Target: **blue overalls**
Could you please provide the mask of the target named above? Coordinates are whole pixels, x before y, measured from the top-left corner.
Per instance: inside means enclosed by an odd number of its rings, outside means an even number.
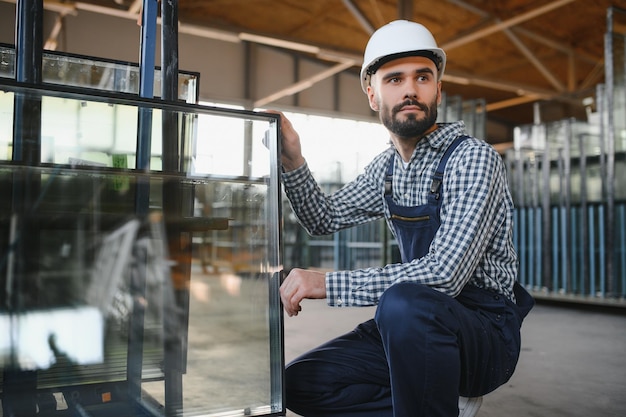
[[[507,381],[513,373],[520,351],[520,329],[522,320],[533,305],[532,297],[516,283],[515,289],[518,305],[499,294],[469,285],[455,298],[421,284],[406,282],[393,285],[381,296],[374,319],[362,323],[351,332],[336,338],[294,360],[286,369],[285,377],[287,407],[303,416],[398,417],[458,417],[458,395],[470,397],[484,395]],[[440,224],[441,195],[445,165],[452,152],[467,137],[463,136],[456,139],[446,151],[433,177],[427,204],[413,207],[399,206],[392,199],[392,181],[394,158],[391,159],[385,182],[385,195],[403,262],[409,262],[426,254]]]

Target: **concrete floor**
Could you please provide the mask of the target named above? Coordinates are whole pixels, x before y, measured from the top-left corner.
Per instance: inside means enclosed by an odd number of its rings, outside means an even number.
[[[539,302],[525,321],[522,330],[523,347],[517,370],[509,382],[484,398],[478,417],[626,417],[626,311],[610,312],[588,308],[580,308]],[[285,354],[288,361],[307,349],[314,347],[332,337],[350,330],[358,323],[372,317],[374,308],[330,308],[322,301],[307,300],[303,305],[303,311],[296,317],[285,317]],[[287,416],[297,416],[289,411]]]

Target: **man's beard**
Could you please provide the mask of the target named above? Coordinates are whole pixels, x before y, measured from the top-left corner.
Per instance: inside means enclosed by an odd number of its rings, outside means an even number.
[[[383,124],[390,132],[399,137],[405,139],[418,138],[423,136],[435,123],[437,119],[437,98],[435,97],[432,101],[429,106],[412,99],[405,100],[404,102],[395,106],[389,111],[389,107],[381,105],[380,119]],[[405,120],[398,120],[397,115],[404,106],[415,106],[424,112],[424,117],[420,119],[415,114],[408,114]]]

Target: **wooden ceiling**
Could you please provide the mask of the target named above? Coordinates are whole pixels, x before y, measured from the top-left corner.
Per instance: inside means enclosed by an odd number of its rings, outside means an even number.
[[[607,25],[607,11],[611,6],[626,9],[626,0],[316,0],[178,0],[178,10],[181,32],[198,27],[212,29],[205,36],[233,35],[245,40],[281,47],[325,61],[339,70],[358,72],[363,50],[372,31],[389,21],[399,18],[406,18],[420,22],[429,28],[449,57],[443,87],[448,95],[459,95],[466,99],[482,98],[486,100],[489,120],[508,126],[533,122],[536,107],[532,104],[538,101],[542,121],[548,121],[571,117],[584,118],[583,98],[595,95],[596,86],[604,81],[604,36]],[[137,13],[141,7],[140,0],[83,0],[79,2],[62,2],[107,13]]]

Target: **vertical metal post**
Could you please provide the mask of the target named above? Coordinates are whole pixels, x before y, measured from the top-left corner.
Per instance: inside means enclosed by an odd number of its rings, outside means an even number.
[[[153,98],[154,92],[155,55],[156,37],[157,0],[143,0],[142,23],[141,27],[140,64],[139,73],[140,79],[139,96],[145,98]],[[136,168],[139,170],[148,170],[150,166],[152,115],[151,110],[147,109],[146,110],[140,109],[139,126],[138,132],[137,155],[137,163]]]
[[[186,331],[188,327],[189,293],[185,289],[174,288],[174,299],[178,315],[165,323],[171,324],[163,329],[168,335],[169,341],[165,347],[164,357],[165,389],[165,416],[181,415],[183,407],[183,376],[186,366]],[[178,0],[161,0],[161,100],[173,102],[178,100],[179,63],[178,40]],[[191,250],[190,239],[184,238],[185,231],[181,230],[177,222],[168,222],[168,220],[192,215],[193,207],[186,207],[182,202],[193,200],[183,192],[175,174],[174,179],[164,181],[162,190],[164,215],[170,257],[174,259],[191,258]],[[184,170],[184,143],[180,134],[178,113],[163,110],[162,115],[162,160],[164,172],[177,174]],[[187,265],[180,262],[174,274],[181,274],[184,280],[190,280],[191,271]]]
[[[530,216],[528,220],[529,224],[529,241],[530,245],[529,250],[529,277],[533,287],[536,287],[540,277],[537,273],[537,269],[540,265],[539,259],[535,259],[541,255],[540,213],[539,206],[539,162],[541,158],[535,152],[531,167],[532,170],[529,174],[531,182],[531,207],[529,207],[529,212]]]
[[[141,400],[141,387],[143,356],[144,314],[145,307],[141,301],[145,294],[147,272],[145,266],[147,256],[144,248],[136,247],[135,266],[132,278],[132,289],[134,301],[129,333],[127,365],[128,394],[130,399],[137,401]],[[157,4],[157,0],[144,0],[142,14],[139,76],[140,74],[140,84],[139,95],[144,98],[153,98],[154,83]],[[150,161],[152,126],[152,109],[139,106],[136,158],[136,171],[148,171],[150,167]],[[138,175],[136,189],[136,214],[141,219],[147,218],[149,208],[150,190],[149,178]]]
[[[607,252],[606,235],[608,234],[605,227],[604,228],[605,222],[604,208],[600,205],[598,208],[598,230],[599,240],[598,249],[600,262],[598,264],[599,287],[600,287],[599,293],[602,298],[606,297],[607,293],[607,289],[611,283],[607,278],[606,271],[607,269],[605,264],[601,260],[606,258]],[[597,293],[593,293],[592,296],[597,296]],[[612,229],[609,233],[613,233]]]
[[[13,275],[17,277],[8,289],[7,297],[20,295],[20,287],[29,292],[31,298],[36,299],[39,286],[37,282],[39,263],[39,232],[30,225],[25,214],[31,211],[41,189],[41,179],[37,176],[30,176],[28,172],[16,171],[12,196],[12,209],[17,219],[15,239],[12,243],[16,263]],[[36,85],[42,83],[43,8],[43,0],[19,0],[16,9],[16,81]],[[26,96],[16,92],[14,100],[14,113],[13,160],[21,165],[36,166],[40,164],[41,146],[41,97]],[[15,302],[15,307],[20,304]]]
[[[564,141],[564,152],[563,156],[564,164],[564,171],[563,176],[565,183],[564,203],[565,213],[565,225],[571,225],[572,214],[571,199],[571,139],[572,141],[571,126],[569,120],[563,121],[565,134]],[[571,271],[572,253],[571,248],[574,244],[571,238],[571,228],[566,226],[564,231],[565,241],[569,243],[565,254],[565,276],[564,289],[566,292],[571,290],[572,286],[571,277]]]
[[[178,0],[162,0],[161,49],[161,76],[162,80],[161,85],[162,90],[161,97],[164,100],[173,102],[178,100],[178,78],[179,74],[178,55]],[[169,172],[177,172],[180,168],[180,153],[178,133],[177,113],[164,112],[163,119],[163,147],[162,151],[163,165],[163,170]]]
[[[562,175],[563,171],[562,156],[562,148],[557,148],[555,151],[556,166],[558,183],[557,201],[555,202],[554,215],[553,220],[555,224],[553,236],[553,247],[555,271],[558,271],[559,275],[553,277],[553,284],[552,291],[557,291],[559,287],[560,276],[563,266],[561,255],[561,250],[563,243],[561,238],[562,216],[562,203],[563,182]]]
[[[581,213],[587,213],[587,208],[588,195],[587,188],[587,158],[584,151],[585,144],[584,141],[584,135],[580,135],[578,138],[578,146],[580,150],[580,161],[579,165],[580,185],[580,205]],[[584,248],[587,244],[587,229],[584,222],[580,224],[583,226],[582,239],[578,239],[581,250],[581,258],[584,263],[587,259]],[[588,271],[583,264],[582,273],[583,278],[587,276]],[[584,290],[584,282],[581,281],[580,290]],[[583,222],[587,221],[586,214],[583,218]],[[572,243],[576,240],[572,239]]]
[[[582,243],[580,247],[584,248],[587,244],[589,248],[595,248],[595,243],[590,240],[590,228],[588,214],[587,181],[587,167],[586,154],[584,144],[584,135],[578,135],[578,142],[580,158],[580,185],[581,189],[580,198],[580,213],[581,217],[580,222],[580,226],[582,237],[578,240]],[[590,260],[593,260],[593,252],[588,253],[584,249],[580,251],[581,260],[579,265],[581,265],[580,274],[584,277],[590,277]],[[582,282],[581,283],[580,293],[584,295],[585,289]],[[572,239],[573,241],[577,241],[577,239]]]
[[[599,125],[600,168],[601,190],[601,202],[607,201],[608,197],[608,183],[610,180],[607,175],[607,148],[608,136],[607,134],[610,129],[606,126],[605,122],[606,118],[604,113],[608,111],[607,101],[608,97],[607,90],[604,85],[598,84],[596,87],[596,112],[598,113],[600,122]],[[612,273],[612,268],[609,264],[617,262],[617,260],[612,258],[612,246],[609,246],[609,251],[606,269],[610,281]],[[612,59],[613,58],[606,60],[605,66],[608,66]],[[617,230],[620,230],[619,226]]]
[[[16,7],[16,69],[15,73],[16,81],[33,84],[40,84],[42,80],[43,32],[43,0],[18,0]],[[13,161],[21,161],[27,165],[39,165],[41,158],[41,98],[27,98],[16,94],[15,103],[14,122]]]
[[[582,257],[582,253],[585,251],[586,245],[581,240],[583,224],[582,223],[583,214],[579,207],[573,206],[571,210],[569,229],[571,244],[570,242],[572,253]],[[569,275],[571,278],[571,287],[566,291],[570,294],[574,294],[579,288],[585,288],[585,281],[587,277],[581,273],[582,268],[580,268],[579,262],[571,261],[568,265],[569,271]]]
[[[595,249],[595,245],[589,245],[588,249],[589,253],[589,274],[587,279],[589,284],[588,288],[588,294],[595,297],[596,287],[596,266]],[[589,236],[590,242],[595,242],[596,238],[596,229],[594,221],[589,221]],[[593,205],[588,207],[589,213],[588,219],[594,219],[596,215],[596,211]]]
[[[520,217],[519,225],[520,234],[519,243],[520,241],[519,260],[520,258],[519,266],[520,282],[527,286],[531,284],[527,278],[526,267],[526,261],[528,249],[526,234],[527,229],[526,225],[527,215],[527,207],[522,207],[519,209]]]
[[[9,244],[12,248],[15,265],[6,266],[13,272],[6,274],[15,277],[5,283],[6,301],[10,314],[25,308],[23,298],[38,299],[38,281],[40,236],[38,228],[28,218],[41,189],[41,181],[38,176],[16,170],[13,182],[13,192],[11,196],[12,214],[12,227],[15,233],[11,233]],[[43,16],[43,0],[18,0],[16,4],[16,31],[15,35],[16,55],[15,81],[32,84],[39,84],[42,80]],[[21,165],[34,166],[41,164],[41,97],[27,97],[17,92],[14,99],[13,140],[13,150],[12,159]],[[28,417],[37,415],[37,372],[14,370],[10,366],[2,371],[3,387],[2,414],[7,416]]]
[[[606,100],[607,96],[605,86],[599,83],[596,87],[596,111],[599,116],[600,123],[599,124],[599,137],[600,159],[601,196],[601,199],[605,199],[607,195],[606,161],[606,144],[607,140],[606,135],[607,130],[605,124]]]
[[[519,258],[520,282],[524,284],[528,284],[525,279],[525,252],[527,248],[526,246],[525,233],[526,210],[525,203],[525,194],[524,175],[526,168],[524,153],[520,150],[516,148],[516,169],[515,173],[516,181],[516,185],[514,188],[518,197],[517,206],[518,204],[519,222],[518,228],[519,232],[518,246]]]
[[[269,178],[267,201],[267,225],[274,225],[268,228],[268,242],[277,242],[275,247],[271,246],[269,251],[271,255],[269,261],[270,270],[276,270],[280,267],[280,272],[272,274],[269,285],[269,315],[270,325],[269,329],[270,343],[270,396],[272,400],[271,409],[275,412],[285,412],[284,377],[284,338],[284,332],[283,311],[280,305],[279,288],[285,273],[281,268],[285,261],[282,257],[283,237],[282,221],[283,217],[281,201],[280,168],[280,140],[278,140],[279,125],[278,120],[272,122],[268,130],[268,136],[270,147],[270,162],[271,172]],[[270,210],[272,201],[276,204],[276,210]]]
[[[609,281],[607,292],[612,295],[615,289],[614,258],[613,254],[614,244],[614,235],[615,231],[614,224],[615,188],[615,175],[614,171],[615,155],[615,107],[614,69],[613,36],[613,8],[609,7],[607,11],[607,32],[605,35],[605,80],[607,88],[606,94],[607,100],[607,150],[606,179],[607,185],[606,189],[607,193],[606,205],[607,209],[606,220],[606,244],[609,249],[607,252],[606,261],[607,273]]]
[[[557,204],[552,209],[552,275],[552,282],[551,291],[554,293],[558,288],[559,259],[558,255],[559,241],[559,209]]]
[[[552,230],[551,221],[551,210],[550,212],[551,196],[550,178],[551,168],[551,155],[550,142],[546,140],[543,158],[542,159],[542,191],[541,200],[543,217],[542,219],[543,225],[542,229],[543,231],[542,236],[543,242],[542,247],[543,249],[541,254],[542,258],[542,275],[537,278],[541,280],[541,285],[548,288],[549,284],[551,263],[552,263],[551,257],[552,253],[551,248],[551,234]]]
[[[621,255],[620,256],[620,262],[621,280],[620,284],[621,288],[620,294],[621,298],[626,296],[626,206],[622,202],[617,208],[617,216],[618,220],[617,225],[619,246]]]

